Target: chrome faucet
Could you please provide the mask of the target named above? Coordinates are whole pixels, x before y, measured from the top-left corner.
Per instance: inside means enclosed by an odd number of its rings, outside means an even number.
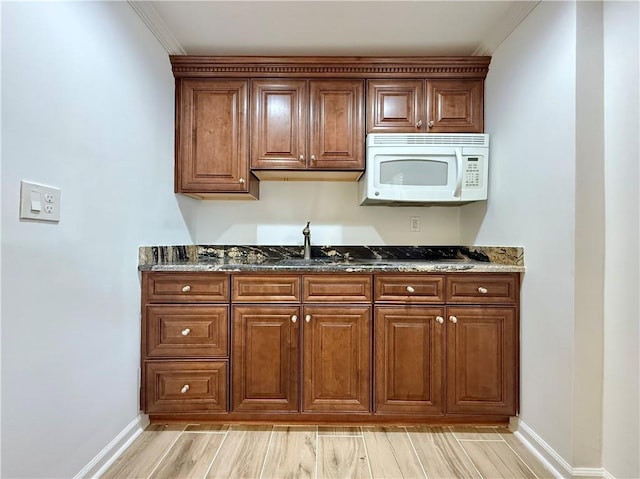
[[[310,227],[309,229],[310,221],[309,223],[308,221],[306,226],[302,231],[302,232],[304,236],[304,254],[303,258],[306,259],[311,259],[311,253],[310,232]]]

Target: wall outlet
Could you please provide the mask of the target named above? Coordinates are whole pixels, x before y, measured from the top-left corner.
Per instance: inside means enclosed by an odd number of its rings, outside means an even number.
[[[420,230],[420,217],[418,216],[411,216],[410,219],[410,231],[413,232],[419,232]]]
[[[22,180],[20,192],[20,218],[40,221],[59,222],[60,218],[60,207],[61,189]]]

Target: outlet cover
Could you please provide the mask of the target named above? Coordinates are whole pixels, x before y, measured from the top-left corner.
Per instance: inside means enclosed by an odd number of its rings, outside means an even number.
[[[51,222],[59,222],[60,218],[60,207],[61,189],[22,180],[20,192],[20,218],[33,220]]]

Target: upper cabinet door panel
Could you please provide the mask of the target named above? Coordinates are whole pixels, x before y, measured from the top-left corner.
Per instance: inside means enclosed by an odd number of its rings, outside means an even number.
[[[307,82],[303,80],[252,80],[252,113],[251,168],[277,168],[296,169],[305,168],[305,145],[307,134]]]
[[[437,133],[444,132],[482,133],[484,129],[483,120],[483,80],[431,80],[427,80],[428,117],[429,132]]]
[[[248,187],[247,116],[248,92],[248,81],[228,80],[183,80],[180,87],[181,100],[178,121],[177,171],[179,179],[177,184],[179,192],[246,192]]]
[[[367,82],[368,94],[367,133],[391,133],[424,132],[426,120],[425,116],[424,85],[424,80],[371,80]]]
[[[309,168],[328,169],[364,169],[364,82],[360,80],[337,80],[333,81],[310,81],[310,124],[309,159],[307,163]]]

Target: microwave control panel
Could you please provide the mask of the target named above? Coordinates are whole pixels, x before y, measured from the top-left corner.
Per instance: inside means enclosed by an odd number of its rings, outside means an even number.
[[[481,158],[477,157],[466,157],[465,160],[466,166],[465,170],[464,185],[466,187],[480,187],[481,185],[480,181],[481,175]]]

